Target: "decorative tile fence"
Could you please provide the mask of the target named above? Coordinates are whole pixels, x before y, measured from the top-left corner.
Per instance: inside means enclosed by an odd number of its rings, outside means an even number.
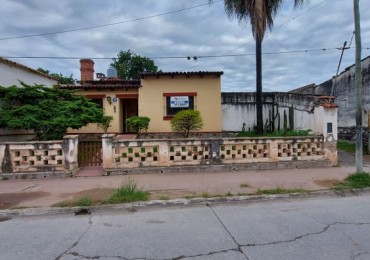
[[[7,174],[28,173],[32,172],[43,173],[50,172],[54,173],[73,174],[77,169],[78,136],[65,136],[63,140],[59,141],[27,142],[14,142],[0,143],[0,174]]]
[[[164,139],[150,140],[146,139],[126,140],[115,140],[115,135],[108,134],[103,136],[103,166],[106,172],[124,169],[142,167],[173,166],[199,165],[265,163],[274,162],[299,161],[327,161],[332,165],[337,165],[336,143],[334,138],[330,142],[325,142],[325,138],[321,136],[303,137],[293,137],[285,138],[281,137],[271,138],[218,138],[196,139]]]

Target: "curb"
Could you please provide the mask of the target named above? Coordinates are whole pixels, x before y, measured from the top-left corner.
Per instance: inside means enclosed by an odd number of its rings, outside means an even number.
[[[128,212],[132,212],[138,209],[160,208],[167,207],[180,207],[199,206],[201,205],[208,206],[226,203],[250,203],[296,199],[303,199],[321,197],[337,197],[358,196],[363,194],[370,193],[370,188],[366,188],[362,189],[356,189],[340,191],[324,190],[311,191],[307,193],[275,194],[277,195],[251,195],[226,197],[204,198],[198,198],[188,199],[182,198],[170,200],[155,200],[144,202],[138,202],[122,204],[105,205],[84,207],[73,207],[63,208],[51,207],[37,208],[15,209],[10,209],[0,210],[0,217],[38,216],[45,215],[68,214],[72,214],[76,215],[76,211],[83,209],[90,213],[99,212],[103,212],[109,210],[125,210]]]

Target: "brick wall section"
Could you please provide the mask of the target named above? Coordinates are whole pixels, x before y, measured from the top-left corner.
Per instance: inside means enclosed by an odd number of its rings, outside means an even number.
[[[63,140],[57,141],[14,142],[0,143],[0,174],[39,173],[53,172],[52,173],[58,172],[69,174],[74,174],[77,169],[77,164],[78,140],[77,136],[65,136]]]

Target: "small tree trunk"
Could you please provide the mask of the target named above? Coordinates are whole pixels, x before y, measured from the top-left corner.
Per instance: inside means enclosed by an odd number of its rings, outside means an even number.
[[[356,49],[355,75],[356,101],[356,172],[358,173],[363,172],[363,155],[362,134],[362,90],[361,77],[362,79],[361,70],[361,34],[360,21],[359,4],[359,0],[354,0],[354,12],[355,34]]]
[[[257,129],[257,134],[263,134],[263,114],[262,93],[262,41],[257,35],[256,40],[256,109]]]

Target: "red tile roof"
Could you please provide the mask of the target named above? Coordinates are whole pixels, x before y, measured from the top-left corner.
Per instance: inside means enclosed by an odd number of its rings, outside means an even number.
[[[132,80],[110,79],[105,79],[101,80],[98,80],[80,81],[79,84],[71,85],[58,85],[58,88],[63,89],[122,89],[137,88],[141,87],[140,81]]]
[[[222,75],[223,75],[223,71],[205,71],[181,72],[178,71],[174,72],[154,72],[156,73],[151,72],[147,72],[141,73],[141,78],[144,78],[148,76],[160,77],[161,76],[172,76],[170,77],[179,76],[199,76],[201,77],[205,75],[214,75],[218,77]]]
[[[40,76],[57,81],[58,80],[50,76],[39,71],[33,69],[22,64],[6,59],[2,57],[0,57],[0,63],[2,63],[7,64],[7,65],[16,67],[24,70],[37,75]]]

